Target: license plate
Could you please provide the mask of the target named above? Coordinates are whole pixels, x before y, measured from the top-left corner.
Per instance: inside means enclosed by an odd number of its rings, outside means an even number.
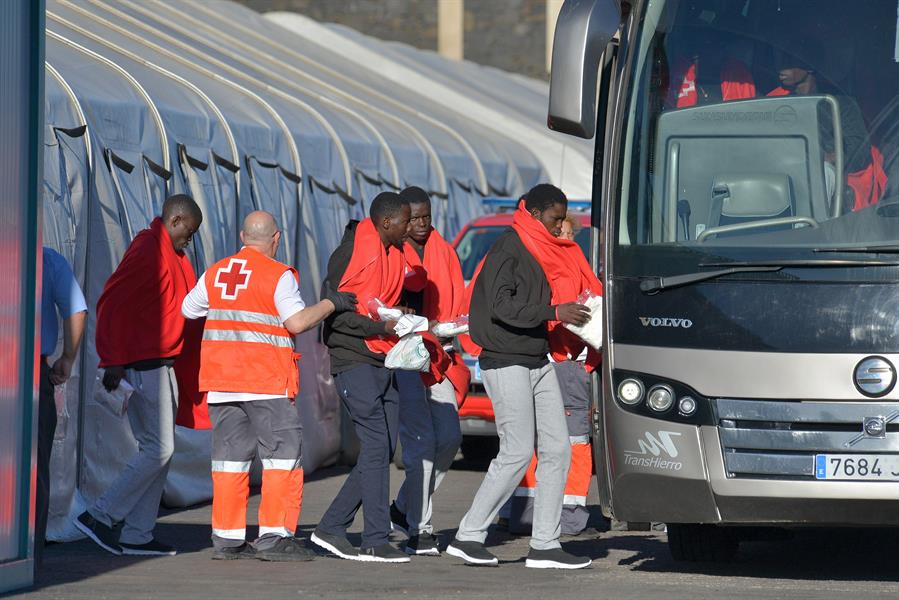
[[[475,365],[475,371],[474,375],[476,380],[480,382],[481,380],[481,370],[478,362],[476,360]]]
[[[875,454],[817,454],[815,458],[815,478],[821,480],[858,480],[881,481],[899,481],[899,455]]]

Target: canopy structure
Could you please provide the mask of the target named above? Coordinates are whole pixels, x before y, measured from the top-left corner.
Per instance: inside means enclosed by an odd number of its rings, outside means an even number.
[[[563,170],[581,170],[585,182],[591,174],[588,145],[562,141],[543,127],[548,92],[544,84],[468,63],[452,63],[435,55],[283,13],[264,16],[226,0],[47,0],[45,177],[43,192],[44,244],[61,252],[71,263],[91,306],[85,344],[69,384],[53,451],[50,539],[67,539],[76,535],[68,523],[80,500],[93,500],[115,476],[136,447],[127,418],[114,415],[94,399],[98,359],[94,344],[96,301],[135,233],[148,226],[169,194],[187,192],[201,205],[205,219],[189,251],[197,273],[238,248],[239,225],[246,213],[260,208],[275,214],[283,233],[278,259],[299,269],[303,298],[314,302],[331,252],[337,247],[348,219],[363,218],[375,194],[417,184],[432,196],[435,225],[447,239],[486,210],[480,200],[487,196],[516,196],[542,180],[564,185]],[[339,404],[318,330],[298,336],[302,390],[296,402],[304,424],[304,466],[307,472],[336,460],[343,446]],[[210,432],[177,427],[175,456],[163,501],[178,506],[210,499]],[[457,104],[439,97],[446,89],[465,100]],[[568,195],[587,195],[590,189],[574,186]]]

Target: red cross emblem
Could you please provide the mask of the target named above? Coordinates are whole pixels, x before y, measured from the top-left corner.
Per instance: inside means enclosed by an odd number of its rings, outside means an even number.
[[[221,295],[222,299],[231,300],[236,300],[240,291],[247,288],[252,271],[246,269],[246,260],[234,258],[231,258],[227,267],[223,269],[219,269],[214,282],[214,286],[221,289]]]

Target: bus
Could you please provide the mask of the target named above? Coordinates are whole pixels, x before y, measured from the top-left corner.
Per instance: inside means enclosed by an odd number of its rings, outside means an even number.
[[[770,527],[899,525],[899,389],[896,385],[899,348],[899,7],[896,0],[566,0],[558,16],[553,47],[548,126],[556,131],[595,140],[594,189],[593,227],[606,233],[591,241],[591,259],[602,266],[605,295],[603,368],[594,382],[595,459],[602,512],[624,522],[666,522],[670,552],[679,561],[731,560],[741,542]]]

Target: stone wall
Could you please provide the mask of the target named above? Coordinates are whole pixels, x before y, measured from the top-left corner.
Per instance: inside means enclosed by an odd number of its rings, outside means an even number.
[[[546,78],[545,59],[545,24],[546,0],[465,0],[464,43],[465,59],[537,78]],[[381,39],[403,42],[422,49],[437,50],[437,0],[236,0],[257,11],[264,12],[277,10],[297,12],[319,21],[339,23]]]

